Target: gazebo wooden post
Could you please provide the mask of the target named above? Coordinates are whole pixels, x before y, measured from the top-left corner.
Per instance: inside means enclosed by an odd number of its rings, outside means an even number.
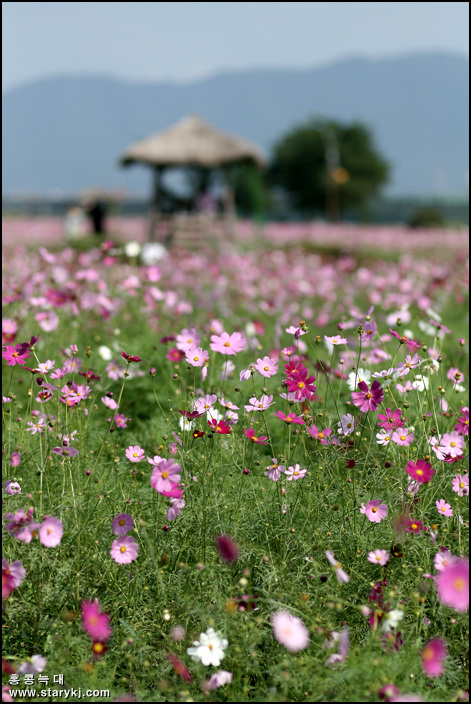
[[[160,213],[159,206],[159,192],[161,173],[159,166],[155,166],[153,169],[153,174],[152,195],[150,207],[148,229],[148,242],[155,242]]]

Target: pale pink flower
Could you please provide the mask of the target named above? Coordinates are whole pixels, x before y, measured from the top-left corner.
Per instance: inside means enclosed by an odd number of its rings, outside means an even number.
[[[291,652],[298,652],[307,648],[310,640],[309,631],[300,619],[291,615],[289,612],[283,610],[276,613],[271,616],[273,631],[275,637],[285,648]]]
[[[185,350],[185,357],[187,362],[191,365],[195,367],[202,367],[209,359],[209,353],[205,350],[200,347],[195,347],[191,346]]]
[[[21,494],[21,486],[19,483],[12,480],[7,480],[4,484],[4,488],[7,495],[14,495]]]
[[[307,473],[307,469],[300,469],[300,464],[295,464],[295,467],[289,466],[285,471],[286,481],[291,481],[300,479],[304,477]]]
[[[395,431],[392,435],[391,440],[398,445],[407,447],[413,442],[414,438],[414,434],[407,428],[403,427]]]
[[[189,349],[198,347],[201,337],[194,328],[182,330],[180,334],[176,337],[176,347],[180,350],[184,352]]]
[[[46,516],[44,521],[39,530],[39,539],[42,544],[47,547],[55,547],[59,545],[62,539],[63,533],[63,524],[58,518]]]
[[[285,471],[285,467],[283,465],[279,465],[276,458],[272,458],[272,465],[266,467],[265,476],[266,476],[273,481],[278,481],[281,475]]]
[[[211,335],[211,339],[210,348],[214,351],[227,355],[235,355],[247,348],[247,343],[245,338],[241,333],[235,332],[230,335],[226,332],[224,332],[220,335]]]
[[[336,335],[331,337],[324,335],[324,338],[327,343],[331,345],[335,345],[347,344],[347,339],[339,335]]]
[[[388,514],[388,505],[381,503],[381,500],[371,500],[373,501],[368,501],[367,506],[363,502],[361,505],[360,512],[366,515],[368,519],[372,522],[380,523]]]
[[[181,467],[172,459],[167,460],[162,460],[158,465],[154,467],[151,478],[151,485],[158,493],[171,492],[174,486],[180,482],[181,478]]]
[[[180,515],[181,511],[185,506],[185,503],[184,499],[170,498],[170,506],[167,508],[166,517],[168,521],[172,521],[176,519]]]
[[[255,396],[249,399],[249,404],[244,406],[245,410],[249,412],[254,411],[263,411],[269,408],[274,403],[272,395],[268,396],[264,394],[258,400]]]
[[[469,605],[469,563],[467,559],[458,559],[438,573],[435,580],[438,596],[441,602],[459,612],[464,612],[468,611]]]
[[[47,374],[54,369],[55,361],[56,360],[52,360],[52,361],[48,359],[47,361],[43,363],[39,363],[37,368],[39,369],[41,373],[46,374]]]
[[[139,546],[131,536],[123,536],[113,541],[110,554],[117,564],[128,564],[135,560],[138,556]]]
[[[130,446],[125,450],[125,455],[129,461],[137,463],[145,458],[145,451],[138,446]]]
[[[450,505],[444,500],[446,499],[436,500],[436,506],[439,513],[447,517],[451,517],[453,515],[453,511]]]
[[[46,666],[46,658],[38,654],[29,657],[27,661],[23,662],[19,666],[16,671],[19,674],[32,674],[34,675],[42,672]]]
[[[276,374],[278,370],[278,365],[276,361],[267,356],[262,358],[258,358],[254,366],[257,371],[264,377],[270,377]]]
[[[102,401],[106,407],[112,410],[117,410],[118,406],[117,402],[113,399],[110,397],[106,396],[101,398]]]
[[[217,394],[208,394],[203,397],[199,397],[195,402],[193,407],[195,411],[202,414],[209,411],[213,407],[217,400]]]
[[[434,565],[436,570],[440,572],[444,570],[447,566],[454,563],[458,558],[450,553],[448,550],[440,550],[434,557]]]
[[[382,549],[379,549],[369,552],[368,557],[368,561],[374,564],[379,564],[377,565],[383,566],[389,561],[390,555],[386,550]]]
[[[344,662],[348,654],[350,645],[349,636],[349,629],[345,627],[340,634],[335,631],[331,633],[331,638],[323,642],[323,648],[332,647],[338,642],[339,644],[339,652],[330,656],[327,661],[326,664],[330,666]]]
[[[457,474],[453,480],[452,485],[453,491],[457,493],[459,497],[465,496],[469,496],[469,477],[466,475]]]
[[[350,581],[350,577],[346,574],[342,567],[341,563],[337,561],[334,555],[331,551],[325,551],[325,555],[329,562],[335,569],[337,579],[341,583],[347,583]]]
[[[451,431],[453,432],[444,434],[441,440],[441,444],[439,449],[446,455],[450,455],[450,457],[457,457],[463,455],[463,450],[465,446],[465,441],[463,437],[456,431]]]
[[[232,682],[232,673],[224,670],[220,670],[212,675],[209,680],[205,682],[203,686],[203,690],[207,690],[212,691]]]

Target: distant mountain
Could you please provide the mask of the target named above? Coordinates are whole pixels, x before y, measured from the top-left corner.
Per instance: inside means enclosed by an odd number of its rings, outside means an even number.
[[[169,126],[188,114],[197,113],[218,127],[250,139],[269,153],[274,144],[284,133],[312,116],[332,117],[343,121],[362,120],[372,128],[378,147],[392,164],[392,180],[388,193],[396,194],[464,191],[468,164],[469,136],[469,60],[464,56],[438,52],[377,60],[353,58],[312,70],[259,70],[227,73],[185,84],[174,82],[141,83],[92,76],[58,77],[39,81],[11,90],[3,95],[2,124],[3,151],[2,168],[3,192],[26,191],[45,192],[55,189],[72,192],[94,185],[110,188],[126,187],[133,194],[146,194],[150,186],[150,175],[145,167],[138,166],[122,169],[117,166],[118,157],[130,143]]]

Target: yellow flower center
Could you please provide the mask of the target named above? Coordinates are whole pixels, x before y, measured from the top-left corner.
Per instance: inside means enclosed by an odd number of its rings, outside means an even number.
[[[303,382],[299,382],[298,384],[298,388],[301,389],[305,387],[305,384]]]
[[[366,398],[369,399],[373,396],[372,395],[369,391],[366,395]]]
[[[453,585],[457,591],[462,591],[464,590],[466,586],[465,581],[463,578],[458,578],[453,581]]]
[[[451,447],[455,447],[456,446],[456,442],[452,441],[450,444]]]
[[[169,475],[168,471],[163,471],[162,474],[162,478],[166,479]]]
[[[98,642],[97,642],[93,644],[92,649],[96,654],[100,654],[104,652],[104,646],[102,643]]]
[[[269,367],[267,366],[265,366],[264,369],[264,371],[269,371]]]
[[[423,474],[423,470],[419,469],[417,469],[416,472],[417,475],[422,476]]]
[[[440,510],[443,512],[447,511],[445,510],[447,509],[443,506],[439,508],[441,509]]]
[[[406,436],[402,435],[401,437],[400,435],[400,440],[403,441],[407,440],[406,439]]]
[[[324,439],[324,435],[323,432],[319,432],[318,434],[318,438],[323,439]]]
[[[196,356],[192,359],[197,362],[199,361],[199,357]]]
[[[230,342],[228,341],[227,340],[224,344],[225,347],[230,347]]]
[[[209,650],[213,650],[214,646],[211,644],[208,645]]]
[[[383,558],[382,557],[381,555],[377,555],[376,558],[377,561],[379,561]]]
[[[372,507],[372,509],[371,509],[373,513],[376,513],[377,512],[377,508],[376,507]]]
[[[433,648],[432,648],[428,646],[423,650],[422,654],[422,658],[427,661],[431,661],[434,660],[435,656]]]
[[[414,530],[418,528],[418,525],[416,523],[412,523],[411,526],[412,529]]]
[[[120,552],[123,553],[125,553],[127,549],[126,546],[122,545],[120,548]]]
[[[461,487],[459,488],[464,488],[465,486],[464,482],[460,482],[459,486]]]
[[[124,519],[120,519],[119,521],[119,525],[121,526],[125,525],[125,521]]]
[[[133,453],[133,457],[138,457],[138,453],[134,452],[136,453]]]

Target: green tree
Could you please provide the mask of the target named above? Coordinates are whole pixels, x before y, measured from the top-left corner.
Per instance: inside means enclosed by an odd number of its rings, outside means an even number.
[[[269,173],[271,182],[283,188],[291,198],[293,206],[309,214],[322,212],[335,221],[342,213],[363,209],[370,197],[378,193],[382,185],[388,181],[389,165],[376,148],[370,130],[362,123],[342,124],[332,120],[314,119],[305,124],[295,128],[275,145],[274,154]]]

